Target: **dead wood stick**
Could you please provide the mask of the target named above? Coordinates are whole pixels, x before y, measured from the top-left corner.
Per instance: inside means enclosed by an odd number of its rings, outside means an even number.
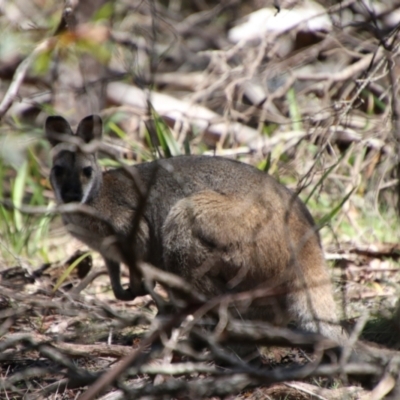
[[[216,141],[230,133],[235,141],[239,143],[244,143],[253,149],[257,145],[259,138],[259,133],[255,130],[240,123],[227,121],[221,116],[203,106],[187,101],[179,100],[171,96],[165,94],[154,92],[147,92],[136,87],[120,82],[113,82],[108,84],[107,91],[107,96],[113,103],[129,105],[138,109],[146,115],[148,111],[148,99],[157,113],[176,122],[185,123],[189,126],[193,126],[213,137]]]
[[[343,71],[334,73],[319,73],[309,74],[295,73],[295,77],[299,80],[309,80],[324,81],[326,80],[331,82],[344,81],[349,79],[353,77],[359,73],[365,70],[370,64],[372,60],[378,61],[382,59],[384,52],[380,47],[376,54],[368,54],[366,55],[358,61],[344,69]]]
[[[21,62],[16,70],[12,81],[0,105],[0,119],[2,118],[11,106],[18,94],[19,89],[24,80],[24,79],[29,68],[38,55],[50,49],[54,46],[55,40],[54,38],[50,38],[45,40],[41,43],[34,49],[30,55]]]
[[[43,344],[47,345],[50,344],[56,349],[69,356],[78,358],[91,356],[96,357],[107,357],[120,358],[132,353],[132,348],[128,346],[117,345],[99,344],[83,345],[85,344],[70,343],[62,342],[54,340],[51,336],[34,333],[26,334],[18,334],[3,335],[0,348],[4,349],[12,347],[22,342],[27,342],[31,343],[35,346],[39,346]],[[1,357],[2,361],[7,359],[7,353],[3,353]],[[12,356],[10,352],[9,356]]]
[[[77,286],[72,289],[71,288],[70,294],[78,294],[82,291],[99,276],[102,275],[107,275],[107,271],[105,267],[101,268],[99,268],[92,271],[83,279],[81,281]]]

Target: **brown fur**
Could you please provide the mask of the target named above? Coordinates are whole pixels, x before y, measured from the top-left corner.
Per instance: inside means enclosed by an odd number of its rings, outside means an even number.
[[[184,278],[208,297],[230,292],[250,291],[262,287],[274,289],[276,295],[258,299],[247,308],[239,310],[244,316],[266,320],[282,325],[292,320],[305,330],[318,331],[340,343],[345,339],[338,322],[329,275],[325,263],[318,234],[311,216],[302,202],[291,192],[268,175],[248,165],[219,157],[185,156],[138,165],[132,167],[149,193],[136,239],[132,244],[139,258]],[[59,134],[73,134],[68,122],[61,117],[48,117],[45,130],[50,142],[55,146],[51,182],[59,203],[74,201],[83,202],[92,207],[113,226],[112,230],[103,222],[81,214],[63,215],[63,221],[72,234],[103,255],[109,271],[112,287],[116,298],[130,300],[143,293],[135,272],[131,270],[130,288],[126,289],[121,286],[119,264],[122,257],[109,239],[113,231],[123,240],[128,240],[139,198],[136,186],[129,174],[121,168],[102,172],[94,154],[84,154],[77,150],[57,150]],[[97,116],[90,116],[81,121],[76,134],[86,142],[101,138],[101,119]]]

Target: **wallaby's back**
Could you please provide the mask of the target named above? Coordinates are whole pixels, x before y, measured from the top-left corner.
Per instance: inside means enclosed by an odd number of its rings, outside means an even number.
[[[220,157],[198,156],[181,156],[145,163],[132,167],[137,170],[142,181],[146,188],[151,189],[148,204],[149,216],[160,228],[172,206],[181,199],[202,191],[213,191],[220,194],[242,200],[247,199],[265,206],[272,216],[278,213],[284,218],[293,214],[307,225],[314,225],[313,219],[304,204],[290,191],[266,173],[244,163]],[[116,170],[105,173],[122,173]],[[158,221],[154,221],[155,216],[161,219]]]
[[[181,200],[200,192],[214,192],[221,195],[225,199],[227,210],[220,209],[221,216],[227,212],[229,203],[241,202],[242,218],[254,218],[254,223],[271,227],[271,222],[278,224],[283,228],[285,224],[297,222],[296,229],[311,230],[314,225],[312,218],[307,209],[294,194],[267,174],[249,165],[219,157],[195,156],[181,156],[142,164],[133,167],[139,172],[140,178],[144,185],[150,192],[145,212],[145,219],[149,221],[157,240],[161,242],[162,240],[165,221],[172,208]],[[251,206],[257,206],[263,211],[256,215],[246,215]],[[220,226],[221,231],[227,233],[228,229],[239,230],[244,221],[237,226]],[[318,234],[311,231],[312,236],[318,244]],[[275,234],[272,229],[271,235]]]

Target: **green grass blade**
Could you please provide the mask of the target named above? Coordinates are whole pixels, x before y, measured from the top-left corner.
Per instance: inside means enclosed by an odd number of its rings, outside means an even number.
[[[13,187],[12,193],[12,197],[13,203],[16,208],[14,211],[14,218],[15,226],[18,231],[21,231],[23,227],[23,217],[21,212],[17,209],[21,207],[24,194],[24,191],[27,178],[28,168],[28,162],[24,161],[17,173]]]
[[[332,171],[343,159],[346,153],[344,152],[337,161],[336,163],[335,163],[327,169],[321,177],[313,188],[310,193],[304,201],[305,204],[307,204],[310,199],[313,195],[317,189],[324,181],[329,175]]]
[[[266,173],[268,173],[271,167],[271,153],[268,153],[267,158],[260,162],[257,168]]]
[[[125,140],[127,139],[127,136],[125,132],[115,123],[111,121],[108,124],[109,127],[120,139]]]
[[[172,135],[170,130],[168,126],[162,118],[157,114],[152,107],[152,113],[153,119],[160,145],[163,150],[165,157],[171,157],[181,155],[180,147],[178,143]]]
[[[184,151],[185,155],[191,155],[190,143],[188,137],[185,137],[184,144],[183,142],[184,146]]]
[[[287,93],[287,99],[289,107],[289,113],[291,118],[292,124],[292,129],[296,131],[298,131],[302,130],[302,125],[300,109],[299,109],[297,101],[296,96],[295,90],[292,88],[290,88]]]
[[[355,191],[356,187],[354,187],[342,200],[332,211],[325,215],[319,220],[317,224],[319,228],[321,228],[330,222],[342,207],[344,203],[348,200],[354,191]]]
[[[56,292],[65,280],[71,273],[79,263],[91,254],[90,252],[87,252],[83,254],[72,263],[60,277],[56,283],[52,291],[54,293]]]

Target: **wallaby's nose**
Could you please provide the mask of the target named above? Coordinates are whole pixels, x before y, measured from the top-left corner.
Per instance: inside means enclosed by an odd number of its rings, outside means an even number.
[[[82,192],[79,187],[68,187],[61,190],[61,196],[64,203],[75,202],[80,202],[82,198]]]

